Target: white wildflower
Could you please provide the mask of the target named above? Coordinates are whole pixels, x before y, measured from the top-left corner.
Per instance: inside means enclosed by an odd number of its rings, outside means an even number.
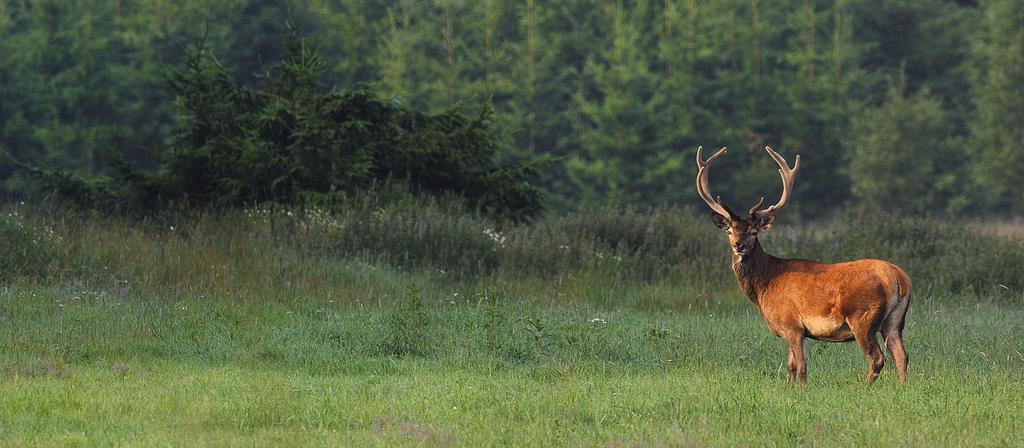
[[[482,232],[503,248],[505,247],[505,242],[507,237],[496,231],[488,228]]]

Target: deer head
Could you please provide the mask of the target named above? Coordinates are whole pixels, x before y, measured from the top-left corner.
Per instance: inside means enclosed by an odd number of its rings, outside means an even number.
[[[778,165],[783,185],[783,191],[780,200],[772,206],[762,209],[763,197],[749,210],[749,215],[745,217],[738,215],[722,202],[720,198],[713,198],[709,191],[708,173],[711,163],[726,152],[726,148],[722,148],[706,160],[702,159],[702,147],[698,148],[696,158],[698,170],[696,183],[698,192],[701,197],[712,210],[712,220],[717,227],[727,232],[729,237],[730,245],[735,255],[742,257],[746,255],[757,246],[757,236],[759,232],[770,229],[774,222],[777,213],[786,203],[791,193],[796,172],[799,168],[799,155],[797,155],[792,170],[781,155],[766,146],[766,151]]]

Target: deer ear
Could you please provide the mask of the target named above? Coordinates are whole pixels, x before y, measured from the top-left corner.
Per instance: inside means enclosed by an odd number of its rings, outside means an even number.
[[[768,213],[758,219],[756,225],[761,230],[769,230],[773,225],[775,221],[775,217],[776,217],[774,213]]]
[[[726,230],[730,227],[731,223],[729,219],[722,215],[718,213],[712,212],[711,217],[713,222],[718,228],[722,230]]]

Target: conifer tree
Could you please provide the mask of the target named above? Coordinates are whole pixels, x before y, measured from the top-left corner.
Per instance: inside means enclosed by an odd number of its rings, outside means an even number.
[[[655,110],[656,79],[640,46],[642,29],[635,20],[634,11],[619,3],[606,9],[612,29],[608,39],[606,52],[589,60],[585,69],[593,76],[595,83],[594,97],[581,99],[584,114],[590,127],[583,142],[582,154],[570,161],[569,171],[583,193],[582,202],[591,205],[605,203],[618,205],[637,204],[644,200],[650,174],[656,162],[658,152],[657,139],[664,116]]]
[[[849,167],[853,194],[865,204],[884,210],[895,210],[918,213],[944,213],[959,181],[957,155],[951,150],[950,129],[940,103],[925,90],[907,97],[902,83],[889,89],[886,100],[880,107],[868,110],[855,122],[853,136],[850,142]]]
[[[413,96],[413,87],[414,81],[412,73],[413,59],[416,53],[414,49],[414,33],[412,21],[413,8],[410,0],[401,0],[397,5],[393,5],[387,9],[387,19],[388,25],[386,33],[382,38],[380,62],[381,81],[387,93],[393,96],[408,99]]]
[[[1024,4],[1011,0],[983,1],[986,32],[976,45],[981,71],[974,79],[976,114],[971,123],[972,135],[971,145],[974,163],[972,177],[977,190],[971,199],[982,203],[973,205],[1003,213],[1024,213],[1024,195],[1021,188],[1024,183],[1024,95]]]

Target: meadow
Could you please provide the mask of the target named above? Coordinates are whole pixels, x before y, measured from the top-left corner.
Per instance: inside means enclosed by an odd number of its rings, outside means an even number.
[[[380,204],[368,199],[327,209],[253,209],[215,213],[173,213],[138,219],[11,203],[0,210],[0,443],[6,446],[182,445],[425,446],[631,446],[812,445],[1011,446],[1024,444],[1024,340],[1024,239],[958,222],[851,212],[812,224],[781,223],[764,241],[769,253],[833,261],[866,256],[886,257],[906,268],[916,286],[904,338],[911,358],[909,384],[899,387],[890,362],[875,385],[864,386],[865,361],[855,344],[808,344],[809,386],[787,385],[784,344],[771,335],[732,281],[725,244],[709,222],[687,210],[601,211],[545,218],[530,225],[509,226],[456,210],[444,201]]]

